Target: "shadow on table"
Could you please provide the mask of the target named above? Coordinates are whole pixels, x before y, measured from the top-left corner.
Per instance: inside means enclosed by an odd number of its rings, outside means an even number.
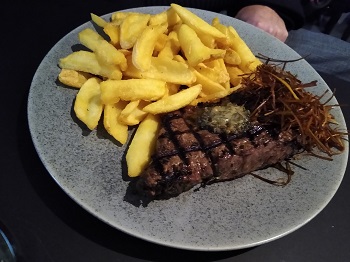
[[[46,206],[61,220],[72,229],[97,244],[119,253],[132,257],[154,261],[178,261],[180,257],[195,261],[210,261],[223,259],[236,256],[251,250],[249,249],[219,252],[211,252],[183,250],[158,245],[139,239],[115,229],[93,216],[71,199],[56,183],[49,174],[40,160],[32,142],[27,121],[27,95],[22,102],[20,114],[18,120],[18,126],[17,135],[21,160],[23,166],[34,189]]]

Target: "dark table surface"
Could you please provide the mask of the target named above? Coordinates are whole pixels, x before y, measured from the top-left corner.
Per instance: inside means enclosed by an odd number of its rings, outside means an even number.
[[[28,128],[26,110],[28,93],[33,75],[41,61],[53,45],[71,30],[90,19],[90,12],[101,15],[114,11],[139,6],[138,1],[114,1],[102,0],[94,3],[85,1],[57,1],[53,2],[19,1],[13,0],[1,7],[1,58],[0,62],[1,118],[0,198],[0,222],[4,224],[14,245],[20,261],[176,261],[180,260],[191,261],[350,261],[350,175],[348,169],[340,187],[335,196],[321,213],[300,229],[282,238],[257,247],[238,251],[214,252],[198,252],[174,249],[157,245],[135,238],[107,225],[88,213],[66,195],[50,176],[41,162],[33,146]],[[350,95],[350,84],[328,75],[322,75],[331,88],[336,88],[336,97],[341,104],[346,104]],[[350,123],[350,109],[344,106],[343,110],[347,123]]]

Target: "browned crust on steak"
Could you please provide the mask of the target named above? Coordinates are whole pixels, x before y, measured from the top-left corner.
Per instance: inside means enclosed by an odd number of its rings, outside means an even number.
[[[155,153],[152,162],[149,166],[141,175],[137,183],[137,187],[139,191],[146,195],[158,198],[167,198],[179,195],[179,194],[192,188],[198,184],[223,181],[239,178],[253,171],[273,165],[282,161],[294,155],[298,150],[297,135],[289,131],[279,132],[275,128],[269,127],[253,126],[246,132],[239,136],[230,136],[222,134],[216,134],[204,129],[198,129],[192,126],[185,120],[184,116],[192,111],[194,108],[187,108],[181,111],[176,111],[162,116],[162,126],[158,138]]]

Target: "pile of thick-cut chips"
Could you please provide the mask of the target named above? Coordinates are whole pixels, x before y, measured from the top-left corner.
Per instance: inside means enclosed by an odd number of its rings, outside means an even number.
[[[154,150],[159,124],[158,114],[173,111],[189,105],[195,105],[201,102],[215,101],[230,94],[239,88],[242,75],[251,72],[261,63],[254,55],[232,26],[223,25],[216,17],[211,25],[189,10],[177,4],[173,4],[163,12],[154,15],[130,12],[115,12],[109,21],[91,13],[92,21],[103,30],[103,35],[88,27],[79,33],[79,42],[91,51],[76,51],[59,60],[61,71],[58,78],[64,85],[79,88],[74,105],[75,114],[91,130],[95,129],[103,116],[103,126],[110,135],[124,145],[128,138],[128,127],[138,125],[136,132],[129,146],[126,158],[129,176],[138,176],[148,163]]]

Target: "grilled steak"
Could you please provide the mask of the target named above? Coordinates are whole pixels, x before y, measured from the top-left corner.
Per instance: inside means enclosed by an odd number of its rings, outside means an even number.
[[[257,67],[256,71],[250,75],[242,78],[242,87],[230,96],[214,104],[201,104],[195,107],[191,106],[161,116],[162,124],[152,161],[146,170],[142,173],[137,182],[137,187],[139,191],[153,198],[170,198],[188,190],[199,184],[204,184],[235,179],[257,170],[277,164],[302,150],[331,161],[331,156],[344,150],[343,141],[347,134],[336,129],[334,119],[329,111],[332,106],[327,106],[319,100],[327,93],[325,92],[321,97],[305,91],[306,87],[316,86],[316,81],[304,84],[290,73],[274,66],[264,64]],[[330,158],[323,157],[318,153],[314,153],[314,148],[325,154]]]
[[[199,109],[195,107],[187,107],[181,110],[162,115],[162,126],[158,137],[155,154],[149,167],[142,173],[137,182],[137,187],[142,193],[155,198],[170,198],[190,189],[199,184],[223,181],[239,178],[253,171],[273,165],[294,155],[299,149],[298,134],[291,131],[281,131],[275,126],[262,126],[257,123],[252,123],[247,130],[238,134],[215,133],[208,128],[199,127],[194,120]]]

